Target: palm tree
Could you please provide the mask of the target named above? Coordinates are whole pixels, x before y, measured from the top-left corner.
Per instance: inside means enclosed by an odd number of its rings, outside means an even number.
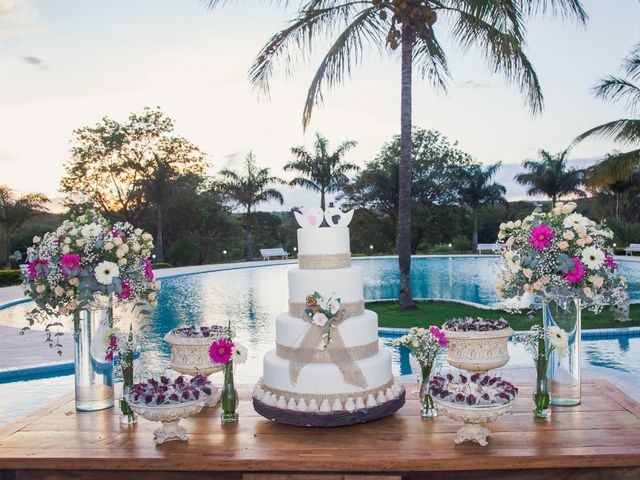
[[[221,170],[220,174],[223,178],[219,183],[219,187],[223,194],[233,201],[245,208],[246,212],[245,219],[245,230],[246,234],[245,257],[247,261],[253,260],[253,238],[252,234],[253,224],[252,210],[257,204],[274,200],[283,205],[283,198],[281,192],[269,186],[284,183],[281,179],[270,175],[270,168],[261,168],[257,166],[254,155],[250,151],[245,160],[245,167],[243,173],[228,169]]]
[[[609,122],[595,127],[577,136],[573,143],[578,143],[590,137],[596,137],[611,138],[622,146],[635,146],[633,150],[608,156],[596,165],[590,172],[590,181],[592,185],[601,186],[627,180],[640,169],[640,119],[626,118]],[[640,84],[635,82],[640,81],[640,43],[634,49],[623,62],[623,67],[628,78],[608,76],[601,80],[594,88],[595,97],[614,102],[625,102],[629,108],[634,110],[640,106]]]
[[[311,82],[303,112],[303,128],[308,126],[314,106],[321,104],[324,91],[347,79],[355,65],[359,64],[367,48],[372,46],[382,52],[387,47],[392,51],[400,50],[401,66],[401,148],[398,229],[396,248],[399,256],[400,284],[399,304],[402,309],[414,308],[410,280],[411,248],[411,181],[412,79],[414,63],[420,76],[427,79],[437,88],[445,88],[449,75],[446,55],[434,25],[441,18],[443,26],[450,27],[451,38],[462,51],[475,46],[482,51],[492,71],[502,73],[522,89],[533,112],[542,109],[542,95],[537,76],[524,50],[526,39],[525,19],[538,11],[556,13],[585,22],[587,17],[579,0],[495,0],[359,0],[308,0],[301,3],[297,13],[288,26],[273,36],[262,49],[250,70],[250,81],[265,94],[269,94],[269,82],[278,61],[284,62],[286,71],[291,73],[296,58],[307,58],[311,56],[315,42],[327,37],[331,39],[330,46]],[[211,9],[225,0],[207,0]],[[289,2],[274,0],[277,4]]]
[[[11,248],[11,238],[15,231],[28,220],[36,216],[46,212],[44,205],[49,200],[44,194],[38,193],[32,193],[17,197],[12,189],[6,185],[0,185],[0,226],[4,230],[6,241],[5,260],[8,265]]]
[[[553,155],[542,149],[539,153],[541,161],[527,160],[522,163],[523,167],[529,172],[517,174],[514,178],[517,182],[528,187],[527,194],[531,196],[538,195],[542,195],[551,198],[553,205],[559,198],[569,195],[586,196],[579,186],[583,185],[585,175],[583,170],[574,168],[567,168],[567,162],[568,150]]]
[[[331,154],[328,150],[328,140],[318,133],[314,145],[314,154],[309,153],[302,146],[292,148],[291,151],[295,159],[284,166],[284,171],[296,171],[301,174],[289,183],[293,186],[301,186],[320,193],[321,201],[321,208],[325,210],[325,194],[341,191],[349,182],[348,173],[358,171],[359,167],[354,164],[343,161],[344,155],[358,143],[354,141],[345,141]]]
[[[486,205],[491,205],[507,201],[503,198],[507,189],[502,185],[497,183],[489,182],[501,166],[501,161],[483,169],[481,165],[475,164],[470,167],[465,169],[465,174],[466,178],[459,192],[461,200],[471,211],[473,224],[472,243],[472,249],[473,253],[478,253],[477,249],[478,241],[478,215],[481,208]]]

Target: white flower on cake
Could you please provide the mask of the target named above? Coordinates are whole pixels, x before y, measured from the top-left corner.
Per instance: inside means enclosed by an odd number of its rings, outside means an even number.
[[[102,228],[97,223],[93,222],[92,223],[85,225],[81,228],[81,233],[84,238],[91,238],[99,236],[102,232]]]
[[[312,323],[315,325],[322,327],[326,325],[329,319],[327,317],[324,313],[318,312],[313,315],[312,319]]]
[[[97,265],[94,271],[97,282],[104,285],[108,285],[112,283],[114,277],[118,277],[120,273],[118,265],[112,262],[107,261],[103,261]]]
[[[584,248],[582,255],[582,261],[589,269],[596,270],[602,266],[605,259],[605,253],[601,250],[595,247],[592,246]]]

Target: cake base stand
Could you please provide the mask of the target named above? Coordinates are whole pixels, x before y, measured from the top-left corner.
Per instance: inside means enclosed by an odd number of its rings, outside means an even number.
[[[277,422],[296,426],[309,427],[336,427],[352,425],[363,423],[375,420],[391,415],[403,406],[405,402],[405,391],[404,388],[398,397],[373,407],[356,410],[352,412],[344,411],[326,413],[314,412],[303,412],[287,409],[282,409],[265,403],[254,397],[253,404],[255,411],[267,419]]]

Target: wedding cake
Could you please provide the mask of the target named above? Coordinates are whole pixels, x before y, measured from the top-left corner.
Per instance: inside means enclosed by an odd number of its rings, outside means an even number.
[[[405,393],[402,386],[392,374],[391,351],[379,348],[377,314],[364,309],[362,268],[351,265],[350,245],[348,224],[353,212],[344,213],[331,205],[325,213],[320,209],[306,209],[301,213],[296,212],[296,217],[302,228],[297,230],[298,252],[298,266],[288,272],[289,310],[276,317],[276,348],[265,355],[263,362],[263,376],[254,389],[253,401],[256,411],[267,418],[289,424],[312,426],[335,426],[366,422],[391,414],[403,405]],[[329,226],[320,227],[325,218]]]

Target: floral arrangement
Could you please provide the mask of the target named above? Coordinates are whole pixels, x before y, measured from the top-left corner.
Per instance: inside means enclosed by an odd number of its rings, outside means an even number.
[[[432,366],[437,356],[448,344],[445,334],[435,326],[431,326],[428,330],[424,328],[412,327],[409,333],[399,338],[394,339],[391,343],[395,346],[404,346],[410,350],[415,356],[421,367],[428,366]]]
[[[29,325],[47,316],[70,315],[94,301],[100,296],[113,296],[120,301],[142,301],[155,308],[160,283],[154,280],[150,257],[154,241],[150,234],[125,222],[108,223],[106,219],[94,211],[87,211],[82,215],[66,220],[53,232],[49,232],[41,238],[37,236],[33,238],[34,245],[28,248],[26,273],[23,278],[24,293],[31,297],[37,305],[28,318]]]
[[[207,378],[201,375],[197,375],[188,380],[183,376],[179,376],[174,380],[169,379],[168,377],[162,376],[158,379],[154,378],[150,378],[145,382],[134,384],[129,393],[128,401],[134,404],[157,405],[155,406],[171,405],[195,401],[212,395],[212,383]]]
[[[570,298],[581,299],[585,307],[597,311],[608,305],[622,304],[627,300],[626,279],[616,273],[617,267],[612,246],[613,232],[603,224],[598,224],[575,212],[576,204],[557,202],[550,212],[543,212],[538,208],[523,220],[501,224],[498,239],[505,243],[500,251],[503,260],[496,286],[498,294],[503,297],[514,297],[518,302],[525,293],[537,295],[547,299]]]
[[[517,396],[518,390],[514,385],[498,376],[494,376],[474,374],[469,377],[463,374],[459,374],[457,378],[449,372],[446,376],[440,375],[434,375],[430,383],[429,388],[431,395],[448,402],[473,406],[489,406],[506,404],[514,400]]]
[[[450,331],[462,332],[483,331],[493,331],[508,329],[510,326],[508,322],[502,318],[498,319],[486,319],[479,317],[475,318],[471,317],[465,317],[463,318],[456,318],[449,320],[443,324],[442,329]]]
[[[226,364],[232,362],[235,364],[242,364],[247,361],[248,355],[247,349],[242,345],[240,343],[232,341],[231,338],[222,337],[213,341],[210,348],[210,357],[214,363]]]
[[[233,368],[234,364],[241,364],[246,362],[248,356],[247,349],[237,342],[233,342],[231,327],[229,323],[226,330],[226,335],[215,340],[211,344],[210,351],[209,351],[212,362],[224,364],[224,380],[220,400],[222,409],[221,418],[223,423],[231,423],[237,421],[237,417],[236,408],[239,400],[237,392],[234,385],[233,372]]]
[[[341,298],[333,296],[326,298],[317,291],[306,297],[306,307],[303,312],[311,319],[312,324],[321,327],[328,328],[323,336],[324,342],[322,349],[326,349],[331,341],[331,327],[335,327],[335,323],[339,322],[343,316],[343,312],[341,309]]]

